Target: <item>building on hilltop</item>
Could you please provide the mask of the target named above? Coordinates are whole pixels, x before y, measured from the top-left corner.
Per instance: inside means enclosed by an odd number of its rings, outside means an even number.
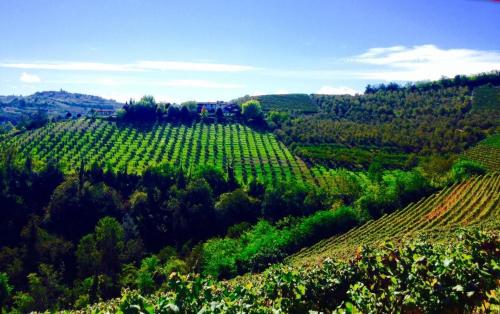
[[[236,103],[220,101],[215,101],[217,102],[197,102],[197,112],[200,113],[204,107],[210,115],[214,115],[218,109],[222,110],[224,115],[227,116],[233,116],[239,114],[240,110],[239,106]]]

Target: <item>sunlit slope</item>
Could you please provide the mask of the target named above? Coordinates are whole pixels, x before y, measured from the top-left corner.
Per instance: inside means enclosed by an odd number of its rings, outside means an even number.
[[[329,238],[299,252],[289,258],[288,262],[296,264],[307,264],[320,262],[327,258],[349,258],[354,256],[356,249],[363,245],[367,245],[388,239],[397,240],[407,236],[413,236],[417,234],[425,234],[437,238],[444,238],[448,232],[453,231],[460,227],[479,223],[485,227],[498,229],[500,225],[500,174],[495,173],[477,177],[452,186],[410,205],[405,208],[371,221],[342,235]]]
[[[475,161],[481,164],[491,171],[500,171],[500,133],[495,135],[491,136],[464,152],[462,156],[463,159]]]
[[[190,171],[201,165],[211,165],[224,170],[231,164],[238,180],[247,182],[254,177],[262,182],[296,180],[302,182],[316,183],[310,171],[301,159],[297,158],[280,142],[270,133],[257,132],[248,127],[238,124],[204,124],[198,123],[191,126],[160,123],[144,128],[127,125],[122,125],[102,120],[80,119],[49,124],[42,128],[20,134],[5,140],[0,145],[4,147],[17,146],[20,152],[31,156],[36,160],[47,161],[51,159],[60,163],[66,171],[76,170],[83,160],[87,166],[96,163],[110,171],[132,173],[142,173],[147,167],[168,164]]]

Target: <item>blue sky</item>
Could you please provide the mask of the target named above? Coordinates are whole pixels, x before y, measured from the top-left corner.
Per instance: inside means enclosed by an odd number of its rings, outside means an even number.
[[[125,0],[32,0],[28,1],[2,0],[0,4],[0,95],[19,94],[25,95],[42,90],[64,90],[98,95],[121,100],[152,93],[157,99],[170,101],[231,99],[247,94],[290,93],[349,93],[362,92],[366,84],[392,81],[405,82],[500,69],[500,3],[486,0],[421,0],[417,1],[301,0],[288,1],[274,0],[201,0],[197,1]]]

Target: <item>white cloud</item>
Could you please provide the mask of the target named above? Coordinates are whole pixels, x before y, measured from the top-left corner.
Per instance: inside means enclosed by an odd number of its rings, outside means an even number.
[[[211,63],[187,62],[161,61],[141,61],[134,65],[138,68],[148,70],[158,70],[165,71],[169,70],[176,71],[187,71],[210,72],[239,72],[248,71],[254,68],[250,66],[229,64]]]
[[[10,63],[6,62],[0,63],[0,67],[8,68],[27,69],[51,70],[70,71],[87,71],[110,72],[126,72],[149,71],[186,71],[209,72],[241,72],[253,70],[254,67],[243,65],[215,63],[186,62],[172,61],[139,61],[134,63],[117,64],[107,63],[81,62],[56,62],[34,63]]]
[[[393,81],[408,81],[431,80],[438,79],[443,76],[451,77],[460,74],[473,74],[500,69],[500,52],[468,49],[443,49],[431,44],[411,47],[399,46],[380,48],[371,48],[366,52],[351,59],[353,62],[376,67],[372,70],[353,73],[357,78],[367,79]]]
[[[226,89],[234,89],[243,87],[239,84],[222,83],[206,80],[170,80],[160,84],[161,85],[172,87],[188,87],[203,88]]]
[[[25,83],[37,83],[41,82],[41,78],[36,75],[31,74],[24,72],[23,72],[20,77],[19,80]]]
[[[348,87],[338,87],[326,86],[322,86],[317,92],[317,94],[337,95],[346,95],[344,94],[354,95],[358,92],[352,88]]]

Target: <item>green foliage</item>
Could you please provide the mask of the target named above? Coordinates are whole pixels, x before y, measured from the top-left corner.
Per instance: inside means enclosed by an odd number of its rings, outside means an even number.
[[[474,111],[472,104],[472,88],[458,84],[447,84],[420,89],[416,87],[400,88],[389,88],[354,96],[344,95],[311,95],[313,100],[320,108],[318,115],[300,116],[281,126],[275,133],[287,144],[313,145],[318,144],[335,144],[350,147],[372,147],[426,155],[434,153],[460,153],[473,143],[477,142],[489,134],[498,132],[498,121],[500,114],[498,107]],[[498,85],[498,71],[489,79],[483,80],[483,84],[494,81]]]
[[[266,116],[267,124],[272,128],[280,127],[285,121],[289,120],[290,116],[287,112],[279,111],[274,111],[274,110],[269,112]]]
[[[259,216],[259,204],[258,200],[250,196],[244,191],[242,189],[238,189],[231,192],[221,194],[215,205],[215,212],[218,219],[222,224],[223,227],[227,227],[231,224],[244,221],[251,222],[255,220],[255,218]]]
[[[142,260],[140,269],[138,270],[137,275],[136,283],[139,290],[142,294],[150,294],[155,290],[156,286],[155,282],[155,278],[158,274],[157,273],[159,266],[160,260],[156,256],[152,256]]]
[[[192,113],[196,113],[198,108],[197,103],[196,101],[188,101],[181,103],[181,107],[185,107],[188,111]]]
[[[102,217],[108,215],[116,215],[123,207],[123,202],[118,192],[113,188],[103,183],[94,184],[76,176],[68,176],[54,191],[49,205],[47,210],[46,221],[55,231],[71,240],[79,239],[83,235],[96,224],[98,217]]]
[[[153,96],[145,95],[137,102],[130,102],[130,104],[124,106],[125,113],[119,115],[124,119],[134,121],[134,120],[153,121],[155,120],[157,116],[158,106]]]
[[[483,109],[488,108],[495,109],[500,102],[500,87],[491,85],[492,84],[488,84],[474,89],[473,94],[473,108]]]
[[[481,175],[486,173],[486,169],[482,165],[478,163],[473,161],[462,160],[457,162],[453,165],[451,170],[454,181],[461,181],[477,175]]]
[[[334,211],[320,211],[282,228],[275,226],[264,220],[259,221],[255,226],[245,232],[238,238],[211,239],[203,244],[203,257],[202,274],[225,278],[249,271],[257,271],[266,268],[269,264],[281,261],[285,256],[297,250],[318,240],[349,229],[357,223],[357,217],[354,211],[348,207],[343,207]]]
[[[303,204],[304,200],[308,194],[308,190],[306,186],[292,182],[290,183],[278,183],[273,186],[269,185],[266,189],[262,206],[262,214],[266,219],[275,220],[290,215],[301,215],[305,214]]]
[[[396,168],[403,169],[410,169],[415,166],[415,161],[411,162],[409,160],[413,155],[397,152],[386,151],[374,148],[351,147],[347,147],[340,145],[329,144],[309,145],[300,144],[295,146],[294,152],[304,159],[315,163],[334,168],[341,167],[354,170],[368,169],[372,163],[376,162],[386,169],[392,169]]]
[[[258,121],[262,119],[263,117],[262,109],[259,101],[257,100],[251,100],[244,102],[241,106],[241,112],[244,118],[248,121]]]
[[[285,112],[296,113],[314,113],[318,111],[318,107],[308,94],[284,94],[282,95],[267,95],[255,96],[251,98],[258,100],[262,105],[263,110],[268,111],[272,110]]]
[[[492,303],[499,303],[493,296],[500,273],[495,259],[499,244],[497,234],[486,233],[473,229],[452,236],[447,243],[437,244],[424,238],[401,244],[384,243],[376,247],[363,247],[351,261],[341,262],[327,259],[321,265],[305,268],[295,268],[278,264],[264,273],[259,281],[217,282],[210,278],[190,274],[186,276],[173,273],[164,281],[162,292],[150,297],[144,297],[134,291],[125,291],[119,303],[103,304],[93,310],[99,312],[119,310],[132,313],[198,313],[286,313],[325,312],[356,313],[360,312],[395,313],[413,312],[438,313],[447,311],[458,312],[471,312],[481,307],[486,311],[491,310]]]
[[[0,313],[2,313],[2,309],[6,303],[10,296],[13,288],[9,283],[9,279],[7,274],[2,272],[0,272]]]
[[[93,234],[82,237],[78,245],[76,255],[80,278],[93,276],[94,283],[99,291],[99,295],[104,298],[108,298],[117,295],[119,291],[119,276],[124,256],[125,241],[123,227],[113,217],[104,217],[98,221]]]

